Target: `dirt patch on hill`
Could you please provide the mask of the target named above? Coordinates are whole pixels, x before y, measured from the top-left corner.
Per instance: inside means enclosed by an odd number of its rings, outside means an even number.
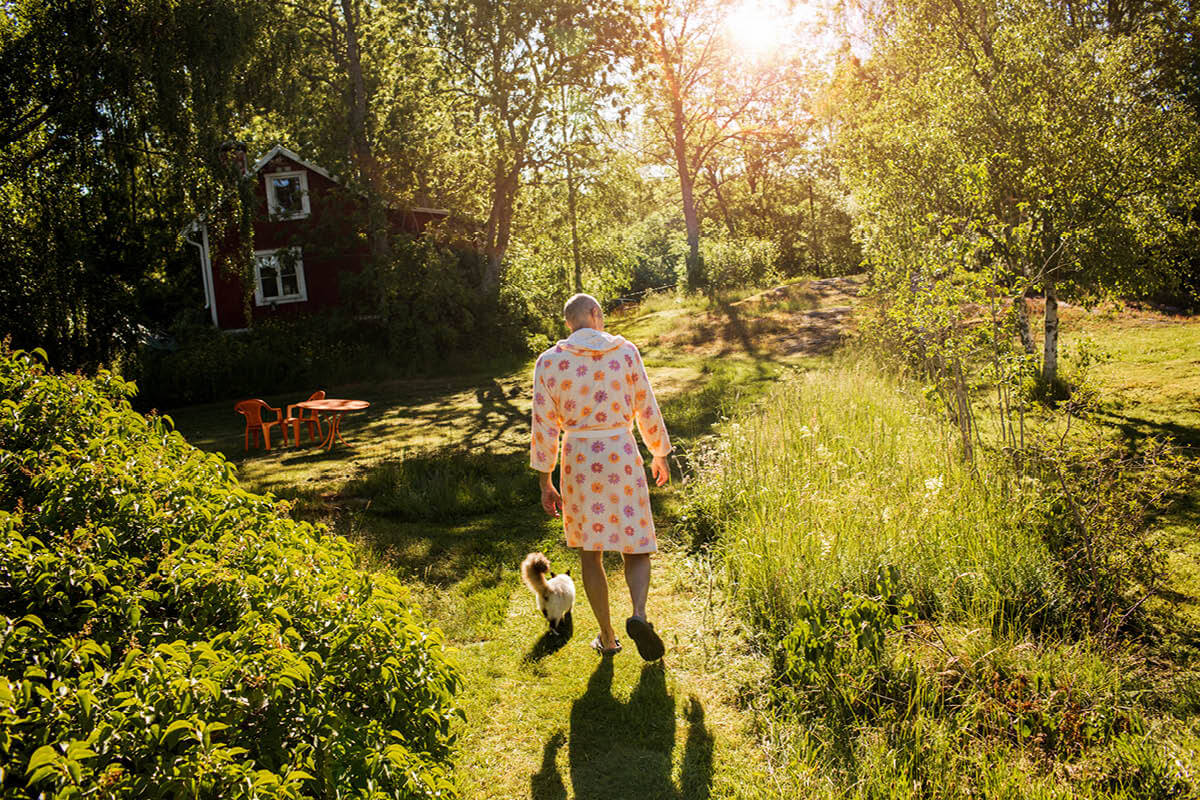
[[[718,356],[738,352],[754,355],[803,356],[824,355],[833,351],[845,337],[852,322],[854,304],[865,283],[865,276],[848,276],[777,286],[743,299],[694,316],[674,330],[659,337],[658,343],[694,354]]]

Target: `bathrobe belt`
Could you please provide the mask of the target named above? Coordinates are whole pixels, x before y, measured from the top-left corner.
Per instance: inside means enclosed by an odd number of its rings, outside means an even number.
[[[593,428],[585,429],[565,429],[565,434],[573,438],[604,438],[632,431],[632,423],[617,427],[598,429]]]

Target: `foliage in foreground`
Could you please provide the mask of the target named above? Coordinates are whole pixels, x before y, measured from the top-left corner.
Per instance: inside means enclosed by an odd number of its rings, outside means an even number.
[[[1138,648],[1126,646],[1114,632],[1157,581],[1154,559],[1146,559],[1150,518],[1178,473],[1175,459],[1155,444],[1141,458],[1119,457],[1102,447],[1030,452],[1023,478],[1007,462],[963,461],[953,433],[937,421],[915,388],[860,360],[781,384],[758,412],[736,418],[727,437],[701,463],[690,487],[683,522],[722,555],[732,595],[774,663],[764,730],[798,797],[1193,797],[1200,765],[1200,742],[1190,730],[1193,714],[1170,699],[1173,678],[1149,681]],[[1063,507],[1074,504],[1082,511],[1078,520]]]
[[[455,793],[445,767],[458,676],[445,659],[439,634],[428,630],[407,606],[406,591],[394,578],[357,571],[351,546],[323,529],[292,521],[270,499],[241,490],[226,460],[194,449],[161,418],[143,418],[128,407],[131,386],[105,372],[94,380],[47,374],[34,357],[0,348],[0,693],[0,787],[4,796],[221,797],[449,797]]]

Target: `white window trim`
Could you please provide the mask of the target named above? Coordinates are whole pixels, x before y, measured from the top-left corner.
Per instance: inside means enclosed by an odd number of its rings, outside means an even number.
[[[271,218],[277,220],[290,220],[307,218],[311,213],[307,175],[305,169],[264,173],[268,212]],[[300,180],[302,207],[300,212],[289,214],[281,213],[277,210],[278,206],[275,196],[274,178],[291,178],[297,176]]]
[[[256,250],[254,254],[255,306],[266,306],[298,302],[306,302],[308,298],[304,272],[301,248],[297,247],[266,250]],[[275,255],[282,252],[289,252],[293,253],[298,285],[298,294],[290,295],[279,295],[269,298],[264,297],[262,293],[262,281],[260,271],[261,258]],[[277,272],[278,287],[282,290],[282,282]]]

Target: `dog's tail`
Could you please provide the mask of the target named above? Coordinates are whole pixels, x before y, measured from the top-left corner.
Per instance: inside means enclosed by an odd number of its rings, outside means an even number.
[[[547,584],[546,577],[550,572],[550,564],[546,556],[540,552],[535,552],[529,554],[524,560],[521,566],[522,579],[534,593],[542,597],[546,596],[549,590]]]

